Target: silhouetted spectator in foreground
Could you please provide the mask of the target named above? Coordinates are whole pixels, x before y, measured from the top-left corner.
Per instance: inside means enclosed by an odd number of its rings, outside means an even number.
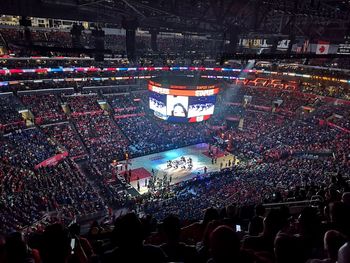
[[[263,224],[265,213],[265,207],[261,204],[260,204],[255,207],[255,215],[250,221],[248,229],[249,233],[249,235],[253,236],[257,236],[258,235],[263,231],[264,223]]]
[[[312,259],[307,262],[308,263],[336,263],[338,258],[338,251],[340,247],[344,245],[346,241],[346,237],[339,232],[334,230],[330,230],[325,233],[324,240],[324,249],[328,257],[322,260],[316,259]]]
[[[346,263],[350,262],[350,242],[348,242],[340,248],[338,252],[338,262],[336,263]]]
[[[276,235],[283,227],[286,223],[286,218],[282,214],[280,210],[271,210],[267,216],[264,220],[263,225],[263,230],[261,234],[257,236],[249,236],[244,239],[242,247],[245,249],[251,249],[257,252],[262,252],[269,253],[271,258],[273,258],[274,250],[274,242]]]
[[[276,263],[304,263],[305,261],[302,255],[299,251],[302,247],[301,246],[298,242],[297,238],[293,236],[291,236],[285,233],[278,233],[275,240],[275,255]]]
[[[166,262],[166,257],[163,252],[159,247],[148,245],[143,245],[144,235],[144,229],[140,221],[134,213],[129,213],[120,218],[115,224],[115,228],[113,232],[113,237],[117,247],[114,249],[105,253],[102,258],[101,262],[106,263],[118,262],[123,263],[136,262],[134,263],[143,262]]]
[[[161,229],[167,243],[161,245],[162,250],[164,251],[167,256],[169,262],[198,262],[198,256],[196,250],[194,246],[190,246],[183,243],[179,242],[179,237],[181,228],[180,227],[180,220],[175,216],[171,215],[164,219]]]
[[[2,233],[0,233],[0,262],[5,262],[5,256],[6,242],[5,235]]]
[[[344,234],[348,236],[350,236],[350,223],[349,225],[350,219],[350,208],[346,203],[342,202],[334,202],[329,205],[331,223],[330,224],[330,228],[333,229],[337,230]]]
[[[301,213],[295,226],[296,233],[292,236],[291,231],[292,229],[287,230],[285,233],[281,232],[278,234],[275,240],[275,253],[276,259],[278,263],[289,263],[296,262],[294,263],[305,262],[311,258],[317,258],[321,257],[322,253],[322,242],[321,244],[322,236],[320,230],[320,220],[318,215],[317,210],[312,207],[306,207]]]
[[[210,247],[211,257],[207,263],[225,263],[229,262],[242,263],[247,263],[252,262],[250,258],[246,255],[241,252],[240,247],[240,241],[238,237],[234,231],[230,227],[226,226],[219,226],[211,233],[210,240]]]
[[[219,215],[218,211],[214,208],[207,208],[205,212],[203,220],[200,222],[196,222],[186,227],[182,228],[181,234],[181,238],[184,242],[192,244],[196,244],[198,242],[202,241],[204,232],[205,232],[208,223],[212,221],[212,220],[216,220],[219,219]]]
[[[42,245],[40,249],[40,254],[42,258],[42,263],[65,263],[69,256],[71,252],[69,235],[67,230],[60,224],[56,223],[48,226],[46,228],[43,235]]]
[[[37,250],[34,250],[30,249],[24,241],[21,233],[17,232],[10,234],[6,239],[5,251],[6,255],[6,260],[3,262],[10,263],[39,263],[40,261],[40,257]]]

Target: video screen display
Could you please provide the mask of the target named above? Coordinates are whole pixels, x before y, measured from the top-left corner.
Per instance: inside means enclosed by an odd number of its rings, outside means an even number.
[[[216,95],[206,96],[180,96],[165,94],[161,94],[154,92],[150,91],[149,99],[150,109],[154,111],[154,114],[158,117],[168,121],[177,122],[199,122],[208,119],[214,112],[216,99]]]
[[[181,96],[179,96],[167,95],[167,114],[168,116],[181,117],[188,117],[188,113],[189,97]]]
[[[151,110],[153,110],[158,113],[165,116],[167,114],[166,99],[166,95],[162,94],[154,93],[156,92],[151,92],[150,96],[149,97],[149,106]]]
[[[215,104],[216,100],[216,96],[207,96],[203,97],[189,97],[190,104],[189,102],[188,118],[195,117],[197,117],[207,115],[212,115],[214,112]]]

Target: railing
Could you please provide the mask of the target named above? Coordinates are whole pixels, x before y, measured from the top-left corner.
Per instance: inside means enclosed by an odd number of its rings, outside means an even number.
[[[318,195],[313,195],[310,200],[296,201],[291,201],[275,203],[271,203],[263,204],[264,207],[270,209],[272,209],[278,207],[284,206],[298,208],[303,208],[309,206],[317,207],[318,205],[324,201],[324,199],[323,197]],[[292,211],[291,212],[293,215]]]

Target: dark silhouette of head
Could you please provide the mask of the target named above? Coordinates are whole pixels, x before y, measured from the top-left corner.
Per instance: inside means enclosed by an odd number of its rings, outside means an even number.
[[[171,215],[164,219],[164,220],[162,224],[162,231],[168,241],[173,241],[173,242],[178,240],[180,235],[181,227],[180,221],[179,218],[173,215]]]
[[[299,245],[298,240],[294,237],[283,233],[279,233],[276,237],[274,244],[274,248],[276,261],[278,263],[301,263],[305,262],[304,258],[303,257],[303,251],[301,247]]]
[[[235,218],[237,215],[237,208],[235,204],[232,204],[226,207],[226,209],[227,217],[230,218]]]
[[[338,254],[338,250],[345,244],[347,240],[346,236],[345,236],[339,232],[334,230],[330,230],[326,232],[324,236],[324,248],[327,253],[328,257],[329,258],[333,260],[335,263],[337,260]]]
[[[219,226],[211,233],[210,238],[210,250],[213,258],[215,262],[219,263],[220,262],[230,262],[239,258],[240,252],[240,243],[239,239],[234,231],[230,227],[226,226]]]
[[[263,232],[265,235],[274,236],[280,231],[285,224],[286,222],[286,218],[283,217],[280,210],[274,209],[272,209],[268,214],[264,220],[264,228]]]
[[[7,262],[9,263],[24,262],[25,262],[26,259],[28,255],[28,251],[27,246],[22,237],[22,234],[18,232],[14,232],[7,236],[6,240],[6,244],[5,246]]]
[[[209,208],[207,209],[206,209],[203,220],[203,224],[205,225],[209,223],[211,221],[219,219],[219,215],[218,211],[214,208]]]
[[[315,235],[319,231],[320,223],[320,219],[315,208],[311,207],[307,207],[305,208],[304,208],[299,217],[299,229],[301,232],[301,234],[308,234]]]
[[[119,248],[125,249],[129,248],[138,247],[142,246],[142,244],[144,237],[144,229],[139,219],[135,213],[129,213],[119,218],[116,222],[115,227],[113,233],[114,240]]]
[[[339,249],[338,254],[338,261],[336,262],[341,263],[346,263],[350,262],[350,243],[348,242],[345,244]]]
[[[265,207],[261,204],[259,204],[255,206],[255,214],[258,216],[264,216],[266,211]]]
[[[55,223],[46,227],[43,236],[43,240],[42,245],[40,249],[40,253],[42,257],[44,263],[64,263],[66,259],[70,252],[70,243],[69,234],[67,230],[59,223]]]
[[[350,236],[350,224],[349,226],[350,218],[350,209],[345,203],[341,202],[335,202],[330,204],[330,218],[332,223],[333,223],[337,230],[339,230],[343,233]]]

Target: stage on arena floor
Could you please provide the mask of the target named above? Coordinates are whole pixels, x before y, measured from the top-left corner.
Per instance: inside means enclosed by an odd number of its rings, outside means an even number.
[[[150,183],[154,185],[154,188],[159,189],[165,182],[171,185],[176,184],[182,181],[191,179],[200,174],[204,174],[206,166],[208,172],[218,171],[221,167],[224,168],[233,165],[233,161],[238,162],[240,161],[231,154],[218,150],[214,147],[212,151],[217,158],[216,162],[212,163],[212,159],[209,154],[209,146],[205,143],[199,144],[171,150],[136,158],[130,160],[132,164],[131,167],[132,171],[131,180],[131,184],[141,195],[147,192],[153,187],[148,187]]]

